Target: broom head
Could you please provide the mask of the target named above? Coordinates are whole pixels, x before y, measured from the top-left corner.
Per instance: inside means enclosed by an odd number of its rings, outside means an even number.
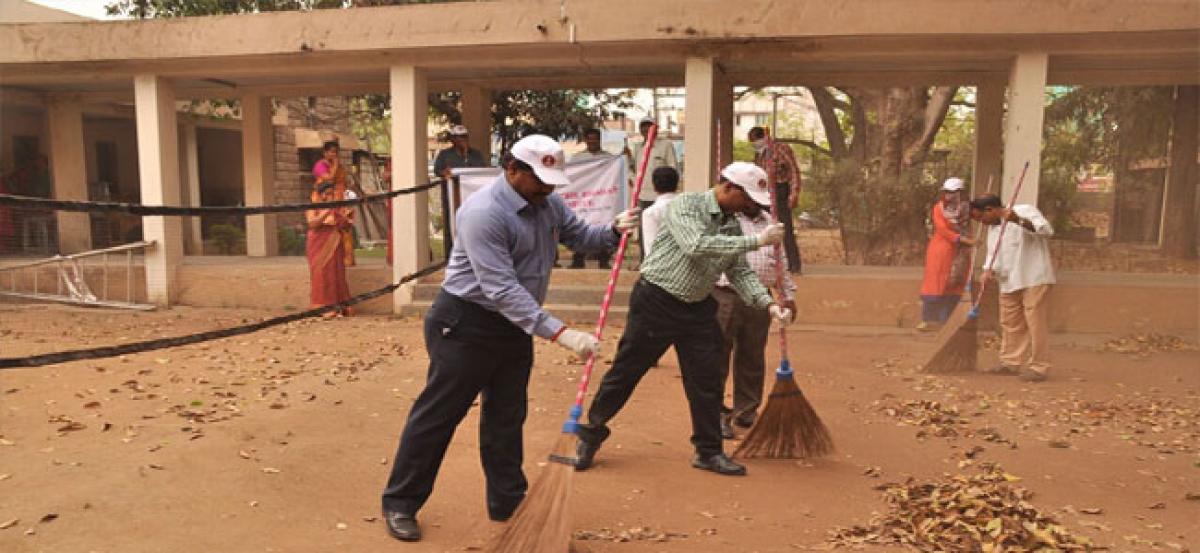
[[[923,371],[929,373],[950,373],[975,371],[977,362],[977,309],[964,302],[957,305],[937,337],[933,353],[922,366]]]
[[[834,449],[830,433],[796,383],[789,365],[785,359],[778,371],[776,380],[767,400],[765,408],[745,438],[734,453],[734,457],[749,458],[758,457],[780,459],[811,458],[827,455]]]
[[[507,524],[503,532],[490,542],[485,550],[494,553],[526,553],[530,552],[565,553],[570,550],[572,536],[568,507],[574,468],[573,460],[578,437],[573,433],[564,432],[560,435],[548,462],[523,501]]]

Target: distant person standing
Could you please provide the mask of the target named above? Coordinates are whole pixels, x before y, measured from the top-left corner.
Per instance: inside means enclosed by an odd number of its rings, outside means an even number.
[[[1032,205],[1018,204],[1009,209],[1004,208],[998,196],[988,194],[972,200],[970,207],[972,217],[991,227],[987,235],[988,253],[983,267],[992,267],[983,274],[984,280],[995,280],[999,285],[1000,323],[1001,327],[1000,366],[991,372],[1020,375],[1023,381],[1038,382],[1045,380],[1050,370],[1046,295],[1056,279],[1050,255],[1049,240],[1055,232],[1042,213]],[[1005,219],[1009,222],[1000,243],[1000,225]]]
[[[668,167],[678,171],[678,162],[673,143],[663,135],[659,133],[652,147],[649,160],[646,167],[646,175],[652,175],[659,167]],[[642,141],[628,145],[623,153],[628,156],[630,163],[630,174],[635,176],[641,164],[645,141],[648,135],[649,129],[655,125],[654,119],[647,117],[640,120],[639,125],[639,132],[642,137]],[[644,210],[651,207],[658,194],[648,187],[643,186],[638,198],[638,206]],[[644,230],[639,233],[639,248],[643,262],[647,254],[647,243]]]
[[[454,125],[448,131],[451,147],[439,151],[435,159],[433,170],[434,175],[448,179],[453,176],[452,169],[473,167],[478,168],[487,167],[488,163],[480,151],[470,146],[469,130],[464,125]]]
[[[340,159],[340,147],[337,141],[328,141],[323,144],[322,158],[313,165],[312,173],[315,179],[314,190],[319,190],[323,183],[330,183],[334,185],[332,192],[334,202],[347,199],[347,185],[346,170]],[[344,262],[345,266],[355,266],[353,227],[353,210],[348,210],[348,216],[351,224],[337,228],[343,242]]]
[[[647,256],[653,248],[653,243],[658,234],[669,205],[677,195],[679,175],[675,169],[668,167],[658,167],[651,176],[653,187],[657,197],[650,207],[646,209],[642,215],[642,230],[645,242]]]
[[[582,161],[592,159],[604,159],[613,158],[614,155],[602,149],[601,144],[602,134],[599,128],[591,128],[584,132],[584,138],[586,149],[571,156],[570,162]],[[598,250],[594,255],[600,269],[611,269],[610,260],[613,254],[611,249]],[[587,253],[579,251],[575,251],[569,268],[576,269],[585,268]]]
[[[797,274],[801,273],[801,260],[795,233],[793,211],[798,202],[801,189],[801,177],[798,163],[791,147],[785,143],[774,142],[773,147],[767,142],[765,129],[761,127],[753,127],[747,135],[755,150],[755,164],[768,171],[767,163],[770,159],[774,163],[775,195],[775,203],[774,210],[777,220],[784,224],[785,231],[783,244],[787,259],[789,272]]]
[[[970,252],[975,243],[973,239],[966,235],[970,222],[969,203],[962,197],[963,181],[958,178],[951,178],[944,181],[939,200],[934,205],[930,215],[934,231],[927,246],[924,275],[920,293],[923,307],[922,320],[917,326],[917,330],[930,330],[946,322],[960,299],[965,287],[970,261]]]

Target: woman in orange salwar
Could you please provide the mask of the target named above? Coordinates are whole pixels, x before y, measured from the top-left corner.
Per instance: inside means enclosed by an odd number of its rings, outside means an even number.
[[[351,223],[348,217],[347,208],[306,210],[307,233],[306,240],[306,255],[310,270],[311,294],[311,307],[318,307],[340,303],[350,298],[345,266],[344,247],[341,231]],[[334,184],[324,181],[311,196],[314,202],[335,201]],[[326,317],[350,315],[350,308],[326,313]]]
[[[928,330],[940,325],[946,321],[959,301],[965,287],[970,260],[969,251],[976,243],[966,235],[970,220],[968,202],[962,198],[963,180],[951,177],[943,184],[940,200],[933,206],[931,215],[934,231],[927,248],[924,276],[920,292],[923,307],[922,320],[917,329]]]

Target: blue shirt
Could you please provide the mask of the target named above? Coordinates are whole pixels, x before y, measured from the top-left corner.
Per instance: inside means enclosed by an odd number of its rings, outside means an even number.
[[[558,242],[580,252],[612,249],[620,238],[608,225],[589,226],[577,217],[557,194],[551,194],[541,206],[531,204],[519,195],[502,174],[496,181],[468,197],[456,214],[457,235],[442,285],[446,292],[500,314],[529,334],[551,339],[565,324],[542,309],[541,304],[545,299]]]

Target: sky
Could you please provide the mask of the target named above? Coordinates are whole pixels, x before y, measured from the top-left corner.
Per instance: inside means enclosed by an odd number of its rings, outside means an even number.
[[[105,19],[109,18],[105,13],[105,5],[108,0],[29,0],[35,3],[74,13],[87,17],[99,19]]]

